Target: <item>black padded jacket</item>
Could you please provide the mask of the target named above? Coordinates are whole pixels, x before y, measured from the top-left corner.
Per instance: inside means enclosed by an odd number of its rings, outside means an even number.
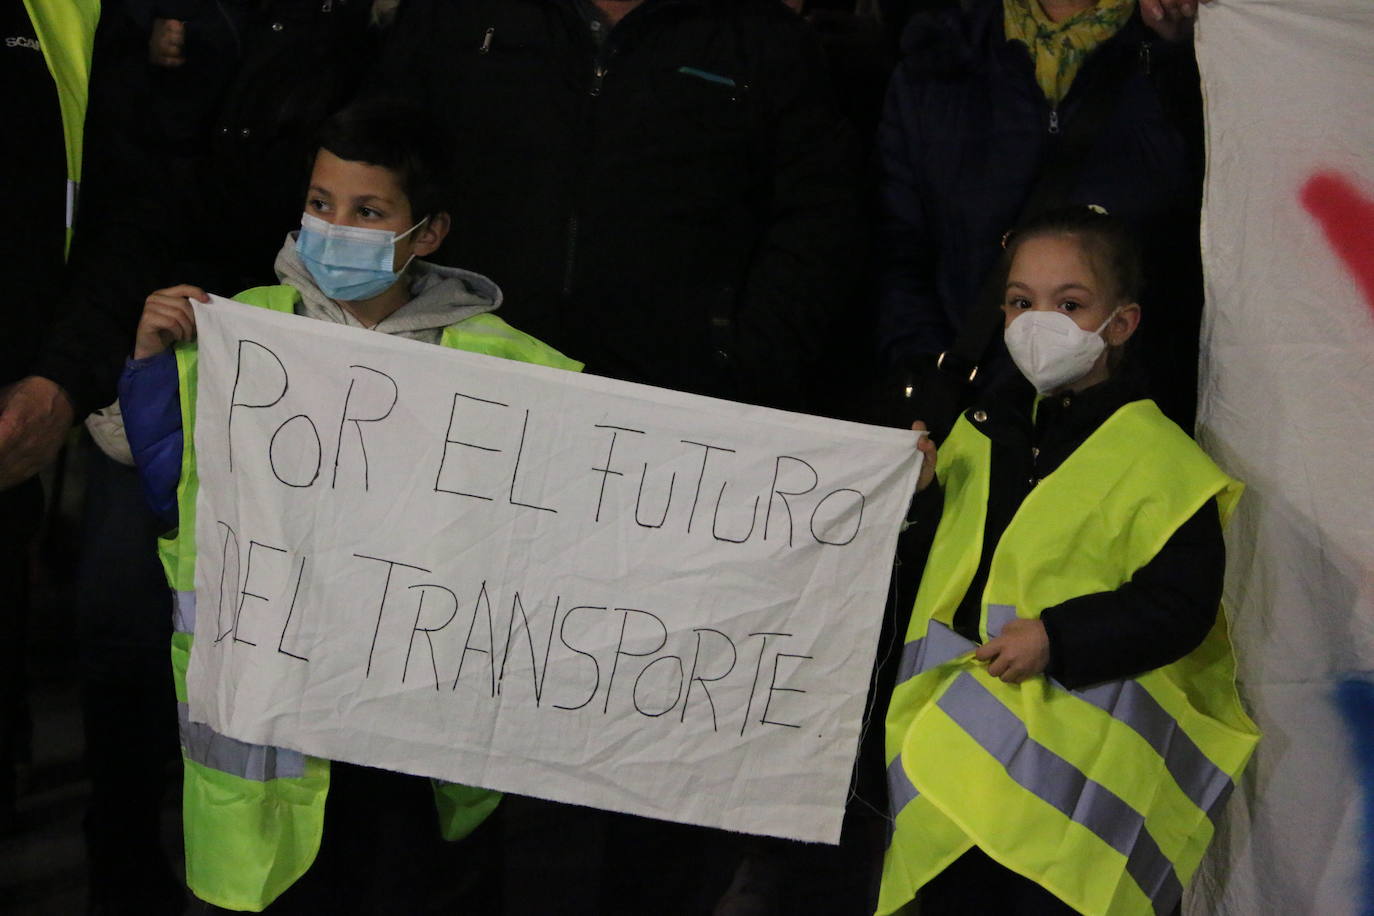
[[[740,400],[796,408],[806,406],[856,298],[859,273],[856,186],[850,131],[836,111],[819,45],[804,22],[767,0],[645,0],[598,42],[580,6],[570,0],[407,0],[388,36],[380,87],[416,98],[448,121],[459,163],[452,233],[437,259],[495,277],[507,293],[502,316],[604,375]]]

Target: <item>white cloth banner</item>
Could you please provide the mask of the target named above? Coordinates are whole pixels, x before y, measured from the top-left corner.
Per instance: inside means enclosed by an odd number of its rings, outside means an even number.
[[[196,640],[188,676],[191,716],[238,740],[512,792],[690,823],[813,841],[837,842],[898,531],[920,467],[914,434],[742,405],[430,346],[217,300],[197,309],[199,373],[195,436],[200,485],[197,503]]]
[[[1374,440],[1374,177],[1374,4],[1366,0],[1220,0],[1201,7],[1197,46],[1206,102],[1208,167],[1203,239],[1207,286],[1199,425],[1200,438],[1222,465],[1249,484],[1228,535],[1227,601],[1239,663],[1242,694],[1264,734],[1240,789],[1235,794],[1187,904],[1190,915],[1367,914],[1374,892],[1369,815],[1374,762],[1357,753],[1355,742],[1374,734],[1374,721],[1341,712],[1342,685],[1367,683],[1374,666],[1374,488],[1369,477]]]

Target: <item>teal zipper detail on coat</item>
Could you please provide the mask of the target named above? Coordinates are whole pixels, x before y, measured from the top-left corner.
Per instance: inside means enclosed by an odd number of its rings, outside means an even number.
[[[711,82],[726,86],[737,87],[736,81],[729,77],[713,73],[689,66],[682,66],[678,68],[677,72],[685,75],[692,76]]]

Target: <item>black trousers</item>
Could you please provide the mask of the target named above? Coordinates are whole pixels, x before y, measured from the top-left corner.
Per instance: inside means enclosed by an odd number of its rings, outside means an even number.
[[[503,830],[503,916],[636,916],[653,913],[657,916],[690,916],[710,914],[714,903],[726,889],[742,853],[741,835],[520,796],[508,796],[498,811]]]
[[[181,878],[174,873],[164,841],[163,816],[174,817],[179,785],[176,703],[170,663],[171,597],[156,551],[156,537],[163,526],[146,506],[135,470],[112,461],[88,442],[81,453],[86,475],[86,497],[82,520],[81,553],[76,575],[75,613],[86,764],[92,791],[84,825],[92,913],[149,916],[180,913],[185,901]]]
[[[918,897],[920,916],[980,916],[985,913],[1001,916],[1069,916],[1078,912],[1036,883],[1002,866],[975,847],[958,859],[920,890]]]
[[[0,825],[4,825],[13,817],[15,800],[15,767],[30,758],[31,722],[26,696],[27,633],[30,581],[30,547],[38,533],[42,510],[42,490],[35,479],[0,493]]]

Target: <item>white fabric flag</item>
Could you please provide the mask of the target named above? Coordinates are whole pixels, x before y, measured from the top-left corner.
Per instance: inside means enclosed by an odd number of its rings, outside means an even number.
[[[1249,484],[1228,535],[1227,599],[1240,668],[1242,693],[1264,734],[1240,790],[1235,794],[1187,905],[1191,914],[1350,914],[1366,912],[1373,897],[1369,822],[1374,716],[1339,702],[1344,690],[1366,688],[1374,662],[1374,490],[1370,476],[1374,437],[1374,178],[1374,5],[1366,0],[1221,0],[1202,7],[1197,39],[1207,117],[1208,168],[1203,235],[1208,305],[1204,323],[1200,438],[1222,465]]]
[[[837,842],[898,532],[920,466],[915,435],[715,400],[425,345],[218,300],[196,308],[200,352],[195,438],[199,476],[196,641],[188,676],[192,719],[239,740],[506,791],[685,822],[813,841]]]

